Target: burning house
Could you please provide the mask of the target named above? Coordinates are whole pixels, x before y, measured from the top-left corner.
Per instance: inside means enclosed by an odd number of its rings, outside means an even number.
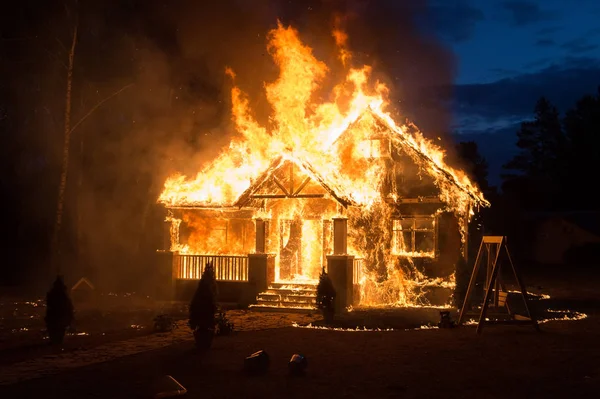
[[[232,115],[238,134],[225,149],[193,178],[178,175],[168,178],[159,200],[167,209],[166,227],[168,240],[161,253],[167,256],[176,298],[189,298],[207,262],[214,263],[221,300],[253,304],[258,308],[313,308],[316,281],[323,267],[329,273],[337,289],[337,307],[380,305],[418,306],[447,304],[453,287],[455,266],[468,245],[467,228],[470,218],[478,207],[490,205],[464,173],[446,165],[442,150],[423,137],[414,125],[396,123],[386,109],[387,88],[379,82],[370,85],[370,67],[348,68],[348,75],[326,96],[317,96],[320,83],[328,70],[299,39],[294,29],[280,25],[269,34],[268,50],[281,71],[278,80],[265,85],[267,98],[273,110],[269,127],[261,126],[252,115],[247,97],[236,85],[232,89]],[[351,55],[346,48],[344,33],[334,32],[341,63],[351,65]],[[235,81],[233,70],[226,73]]]

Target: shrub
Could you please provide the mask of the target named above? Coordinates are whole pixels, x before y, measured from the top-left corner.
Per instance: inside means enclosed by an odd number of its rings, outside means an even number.
[[[323,267],[322,271],[319,277],[319,282],[317,286],[316,302],[317,308],[321,310],[325,319],[326,323],[332,323],[335,311],[335,302],[336,292],[332,282],[330,278]]]
[[[216,321],[216,335],[221,336],[223,336],[231,334],[234,330],[234,324],[230,322],[228,318],[226,316],[225,312],[219,312]]]
[[[72,324],[74,317],[74,312],[73,305],[67,291],[66,285],[64,284],[63,277],[59,275],[54,282],[52,287],[46,296],[46,310],[45,323],[51,344],[62,344],[67,328]]]
[[[190,327],[194,333],[197,347],[205,350],[210,348],[215,329],[215,315],[217,307],[216,298],[216,282],[213,265],[209,261],[206,265],[193,298],[190,304],[189,313],[189,323]]]
[[[170,316],[166,314],[159,314],[154,319],[154,331],[159,333],[170,332],[177,327],[175,320]]]

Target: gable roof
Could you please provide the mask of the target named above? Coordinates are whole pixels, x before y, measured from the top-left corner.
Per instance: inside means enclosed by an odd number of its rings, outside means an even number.
[[[419,165],[424,166],[426,171],[433,179],[440,192],[439,196],[443,203],[451,204],[462,212],[467,212],[470,204],[477,206],[486,206],[490,205],[473,183],[464,174],[449,167],[442,160],[441,151],[437,154],[428,150],[429,142],[421,137],[406,133],[392,121],[390,117],[386,115],[373,110],[370,107],[345,128],[332,144],[332,146],[359,124],[369,118],[373,119],[367,123],[376,131],[376,136],[386,135],[394,145],[402,150]],[[328,176],[320,173],[314,168],[309,160],[292,153],[285,153],[275,158],[260,176],[250,183],[249,187],[244,191],[231,204],[209,205],[203,205],[202,208],[257,206],[256,200],[263,198],[281,198],[281,195],[263,195],[257,194],[258,190],[273,177],[276,172],[282,168],[284,164],[291,163],[297,167],[341,204],[345,207],[349,205],[360,205],[340,184],[336,184],[336,175]],[[296,189],[295,193],[284,192],[284,197],[301,198],[309,195],[297,195],[301,189]],[[318,163],[321,159],[312,159]],[[432,157],[439,155],[439,160]],[[323,155],[329,155],[326,150]],[[281,187],[275,178],[275,183]]]
[[[461,180],[458,176],[455,170],[441,162],[435,160],[422,149],[421,146],[413,136],[402,131],[402,130],[386,120],[384,116],[375,112],[369,107],[365,112],[351,124],[348,127],[336,140],[337,141],[350,130],[361,122],[365,117],[372,117],[375,124],[381,132],[387,132],[387,136],[399,147],[403,149],[409,156],[419,163],[423,163],[427,166],[427,170],[432,177],[437,177],[450,186],[468,195],[475,204],[481,206],[489,206],[489,203],[470,180],[466,178]],[[437,186],[443,191],[448,189],[442,183]]]
[[[299,168],[309,177],[316,182],[327,192],[341,204],[345,207],[349,205],[359,205],[349,197],[344,190],[329,179],[317,172],[308,160],[298,158],[290,154],[282,154],[271,162],[269,166],[238,198],[235,202],[234,206],[242,207],[248,204],[254,194],[279,170],[287,163],[291,163]],[[301,191],[300,187],[297,193]]]

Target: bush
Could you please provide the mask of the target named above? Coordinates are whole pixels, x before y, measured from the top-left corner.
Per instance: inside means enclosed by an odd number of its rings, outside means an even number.
[[[67,287],[64,283],[62,275],[57,277],[46,297],[46,310],[45,323],[51,344],[62,344],[67,328],[72,324],[74,317],[74,312],[73,305],[67,291]]]
[[[217,307],[216,298],[216,281],[213,266],[211,262],[207,263],[189,308],[189,324],[194,334],[197,347],[200,349],[206,350],[210,348],[215,330],[215,315]]]
[[[177,327],[177,325],[172,317],[166,314],[159,314],[154,319],[154,331],[159,333],[170,332]]]
[[[219,336],[225,336],[231,334],[234,330],[234,324],[230,322],[228,318],[226,316],[225,312],[219,312],[216,321],[216,335]]]
[[[330,278],[323,267],[322,271],[319,277],[319,282],[317,286],[316,302],[317,308],[321,310],[323,314],[326,323],[332,323],[335,311],[335,302],[336,292],[332,282]]]

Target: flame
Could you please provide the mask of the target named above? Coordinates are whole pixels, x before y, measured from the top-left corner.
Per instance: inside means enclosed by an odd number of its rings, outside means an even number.
[[[453,169],[446,164],[444,151],[425,138],[413,123],[397,124],[387,109],[389,90],[385,85],[371,78],[371,66],[351,67],[352,56],[347,47],[348,36],[338,27],[332,33],[338,49],[338,58],[347,71],[346,76],[324,97],[322,83],[330,70],[326,64],[315,58],[311,48],[302,43],[296,30],[279,23],[268,35],[267,49],[281,73],[276,80],[265,84],[266,97],[272,108],[269,126],[263,126],[254,117],[248,97],[235,83],[236,75],[230,67],[224,71],[232,82],[231,96],[232,117],[237,133],[216,158],[205,163],[195,177],[176,175],[169,177],[159,198],[160,202],[171,208],[199,207],[224,209],[243,206],[248,193],[266,172],[289,165],[292,172],[318,182],[338,201],[352,206],[343,212],[349,219],[350,229],[363,235],[349,238],[349,251],[367,261],[361,280],[362,297],[366,303],[420,304],[416,292],[427,286],[453,285],[453,277],[440,281],[428,278],[411,266],[413,257],[435,257],[434,250],[416,250],[399,243],[394,254],[388,243],[392,240],[388,222],[392,218],[390,203],[402,198],[396,181],[390,181],[387,171],[392,148],[402,148],[404,154],[431,177],[446,210],[458,214],[461,233],[465,234],[469,217],[473,214],[473,207],[489,205],[479,190],[463,172]],[[260,208],[253,216],[264,215],[282,220],[305,220],[304,225],[296,233],[302,236],[302,259],[296,261],[294,270],[283,272],[276,266],[276,280],[293,279],[296,270],[296,277],[315,280],[324,261],[322,254],[330,250],[314,243],[324,241],[323,222],[341,214],[338,207],[323,203],[309,205],[302,201],[288,199],[284,200],[269,199],[269,209]],[[171,217],[172,251],[211,254],[234,253],[231,248],[202,230],[201,222],[188,215],[184,221],[197,227],[197,237],[188,237],[188,244],[181,246],[178,234],[181,219]],[[275,225],[269,235],[270,249],[288,243],[291,230],[280,235]],[[410,273],[398,267],[399,256],[409,260]],[[304,189],[292,177],[289,192]],[[220,223],[215,218],[210,224]]]

